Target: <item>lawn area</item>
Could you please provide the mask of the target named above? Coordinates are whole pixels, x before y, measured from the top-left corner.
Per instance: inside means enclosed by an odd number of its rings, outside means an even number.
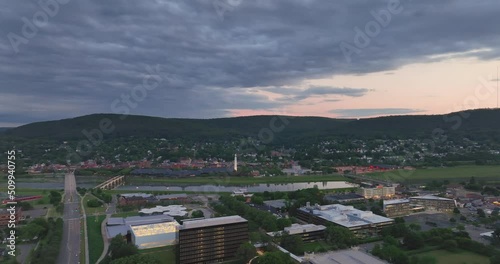
[[[466,251],[456,252],[451,252],[444,250],[437,250],[431,251],[416,255],[420,257],[425,256],[430,256],[436,259],[438,264],[489,264],[490,262],[488,257],[480,255],[470,252]]]
[[[97,217],[97,222],[95,216],[88,216],[86,220],[87,220],[87,225],[89,249],[89,263],[96,263],[102,252],[104,248],[104,244],[103,239],[101,233],[101,223],[105,218],[104,214]]]
[[[175,252],[176,252],[175,246],[168,246],[166,247],[162,247],[150,249],[140,250],[139,253],[142,254],[150,254],[154,256],[163,263],[167,264],[176,263],[176,256]]]
[[[98,207],[88,207],[87,204],[88,201],[93,199],[97,199],[95,196],[89,193],[87,193],[83,198],[83,205],[85,209],[86,214],[90,216],[91,216],[97,213],[98,214],[104,214],[106,210],[106,206],[105,205]]]
[[[82,231],[80,237],[80,252],[82,252],[80,255],[80,263],[85,263],[85,259],[86,255],[84,252],[85,252],[85,245],[86,247],[85,240],[85,236],[86,234],[84,232],[84,221],[81,221],[80,223],[81,227],[80,228]]]
[[[203,177],[181,178],[151,178],[129,177],[128,176],[127,181],[132,183],[137,182],[159,182],[164,183],[187,184],[206,184],[229,185],[242,184],[240,185],[266,183],[289,183],[300,182],[345,181],[349,180],[345,177],[337,174],[338,175],[318,175],[296,176],[286,176],[264,177],[260,177],[256,178],[252,177]]]
[[[128,212],[120,212],[112,215],[112,217],[122,217],[137,216],[139,215],[137,211],[132,211]]]
[[[400,170],[395,171],[381,172],[365,174],[367,176],[382,179],[389,179],[398,182],[406,181],[413,182],[422,182],[434,180],[440,180],[461,181],[469,179],[473,176],[478,179],[483,179],[487,181],[498,181],[500,174],[500,166],[462,166],[442,168],[436,168],[418,169],[411,171],[398,171]]]
[[[331,249],[333,247],[322,241],[316,241],[314,242],[304,243],[304,252],[325,252]]]

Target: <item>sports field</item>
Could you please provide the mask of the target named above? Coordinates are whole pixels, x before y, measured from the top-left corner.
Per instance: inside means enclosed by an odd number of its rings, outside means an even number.
[[[437,264],[489,264],[490,262],[489,258],[485,256],[480,255],[467,251],[455,252],[451,252],[444,250],[437,250],[431,251],[416,255],[420,257],[425,256],[430,256],[436,259]]]
[[[385,180],[389,180],[397,182],[426,182],[434,180],[438,180],[461,181],[469,179],[473,176],[477,179],[482,179],[491,182],[500,182],[500,166],[458,166],[456,167],[447,167],[431,168],[411,170],[398,170],[365,174],[365,176]]]

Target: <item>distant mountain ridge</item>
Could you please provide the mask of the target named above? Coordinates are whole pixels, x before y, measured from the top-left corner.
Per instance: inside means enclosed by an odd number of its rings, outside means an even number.
[[[374,118],[356,119],[339,119],[320,117],[255,116],[208,119],[194,119],[166,118],[130,115],[121,121],[120,115],[112,114],[96,114],[61,120],[32,123],[5,131],[4,135],[26,138],[42,138],[68,140],[85,138],[83,131],[89,132],[99,128],[101,120],[111,119],[114,130],[104,136],[115,138],[135,136],[136,137],[158,137],[170,139],[178,139],[187,138],[200,140],[207,139],[231,139],[245,137],[258,137],[259,131],[264,138],[274,128],[273,137],[285,140],[293,140],[307,137],[311,138],[339,136],[376,138],[381,137],[431,137],[433,132],[440,132],[452,135],[461,135],[470,134],[477,136],[500,138],[500,109],[479,109],[440,115],[422,115],[390,116]]]
[[[4,133],[5,131],[12,128],[13,127],[0,127],[0,134]]]

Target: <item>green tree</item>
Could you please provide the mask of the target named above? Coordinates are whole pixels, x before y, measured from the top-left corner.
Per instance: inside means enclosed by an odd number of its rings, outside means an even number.
[[[460,214],[460,211],[456,206],[453,211],[453,213],[458,214]]]
[[[251,202],[255,204],[261,205],[265,203],[264,202],[263,198],[259,196],[253,195],[251,198]]]
[[[293,264],[295,263],[291,258],[289,255],[279,251],[274,251],[276,252],[270,252],[265,254],[257,259],[257,264]]]
[[[444,241],[443,246],[443,248],[451,252],[456,252],[458,248],[458,244],[457,244],[456,240],[451,239],[449,240]]]
[[[109,247],[109,250],[111,257],[112,260],[134,255],[138,253],[138,249],[137,246],[131,244],[127,244],[124,237],[122,235],[118,235],[111,239]]]
[[[238,260],[238,262],[245,263],[246,263],[255,256],[257,255],[257,252],[255,247],[251,244],[247,242],[247,243],[242,244],[238,249],[236,253],[236,257]]]
[[[278,219],[277,220],[277,226],[279,230],[283,230],[286,226],[287,227],[291,226],[292,223],[290,219],[286,218],[280,218]]]
[[[112,264],[139,264],[137,263],[144,264],[162,264],[163,262],[161,261],[156,257],[149,254],[138,254],[134,255],[117,259],[114,260],[109,263]]]
[[[200,218],[204,217],[204,213],[200,210],[195,210],[197,211],[193,211],[191,217],[194,218]]]
[[[411,223],[410,225],[409,223],[409,227],[408,225],[409,229],[410,229],[414,231],[419,231],[421,230],[421,226],[419,224],[415,223]]]
[[[412,250],[420,248],[424,246],[424,240],[420,234],[415,232],[408,232],[403,238],[403,242],[404,246],[410,250]]]
[[[281,238],[281,240],[280,245],[292,253],[298,255],[302,255],[304,252],[304,247],[303,242],[300,236],[289,235],[287,232],[283,232]]]
[[[97,199],[91,199],[87,201],[87,206],[89,207],[96,208],[94,207],[99,207],[103,205],[103,203]]]
[[[485,218],[486,216],[486,215],[483,209],[478,208],[477,211],[478,216],[482,218]]]
[[[60,192],[54,191],[50,191],[49,196],[49,201],[52,205],[56,206],[61,202],[62,196]]]
[[[357,244],[357,240],[353,233],[349,230],[345,228],[331,225],[332,226],[328,226],[325,232],[325,240],[328,244],[336,246],[338,248],[346,248]]]

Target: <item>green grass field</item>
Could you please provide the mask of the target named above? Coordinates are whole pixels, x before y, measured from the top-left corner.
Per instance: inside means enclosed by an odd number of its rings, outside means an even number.
[[[168,246],[166,247],[162,247],[150,249],[140,250],[139,253],[142,254],[150,254],[154,256],[163,263],[167,264],[176,263],[176,261],[175,246]]]
[[[181,178],[150,178],[128,177],[127,181],[132,183],[137,182],[154,182],[161,183],[184,184],[206,184],[229,185],[243,185],[263,183],[286,183],[309,182],[336,181],[347,181],[346,177],[339,175],[308,175],[306,176],[286,176],[264,177],[260,177],[256,178],[252,177],[238,177],[234,176],[224,177],[203,177]]]
[[[500,166],[456,166],[458,167],[437,168],[433,168],[410,170],[405,170],[407,171],[400,170],[376,173],[364,174],[368,177],[372,177],[385,180],[385,179],[397,182],[423,182],[435,180],[464,181],[473,176],[477,179],[482,179],[488,181],[500,181]]]
[[[97,217],[97,222],[95,216],[88,216],[86,220],[87,220],[87,226],[89,249],[89,263],[96,263],[102,252],[104,248],[104,244],[101,232],[101,224],[105,217],[106,216],[102,215]]]
[[[438,264],[489,264],[490,262],[488,257],[476,254],[471,252],[466,251],[456,252],[458,253],[451,252],[444,250],[437,250],[431,251],[416,255],[420,257],[425,256],[430,256],[435,258]]]

